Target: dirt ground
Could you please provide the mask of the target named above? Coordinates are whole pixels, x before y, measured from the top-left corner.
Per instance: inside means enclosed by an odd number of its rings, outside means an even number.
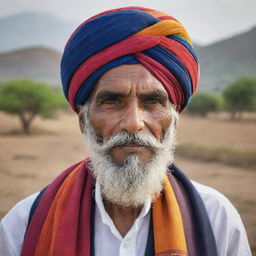
[[[33,134],[29,136],[18,134],[19,126],[18,118],[0,113],[0,207],[0,218],[17,202],[24,197],[41,189],[46,185],[59,173],[74,163],[84,158],[86,154],[84,138],[80,133],[75,115],[68,113],[60,113],[57,119],[51,120],[46,120],[36,119],[33,125]],[[255,216],[256,212],[256,171],[232,167],[218,163],[209,163],[185,159],[177,157],[175,163],[187,173],[190,178],[206,185],[210,185],[226,195],[237,208],[243,219],[249,237],[250,245],[256,248],[256,220]],[[241,122],[232,122],[224,116],[219,117],[213,116],[207,119],[194,118],[183,115],[181,118],[178,129],[178,138],[179,142],[194,142],[200,144],[205,144],[215,146],[226,146],[239,149],[248,150],[256,150],[256,120],[251,119]]]

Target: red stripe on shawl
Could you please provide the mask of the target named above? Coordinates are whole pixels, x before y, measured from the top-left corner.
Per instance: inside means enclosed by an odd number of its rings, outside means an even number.
[[[163,37],[158,35],[158,37],[149,35],[140,35],[138,36],[131,36],[124,40],[106,48],[100,52],[92,56],[82,63],[76,71],[73,76],[71,80],[68,95],[68,99],[73,109],[76,111],[74,104],[74,100],[77,93],[81,85],[88,77],[90,75],[96,70],[105,64],[113,60],[122,56],[145,50],[153,47],[159,43]]]
[[[38,245],[36,249],[35,256],[54,255],[63,255],[55,253],[57,232],[60,228],[60,223],[62,218],[65,218],[66,214],[64,205],[69,199],[69,194],[72,198],[72,189],[76,180],[76,174],[79,170],[81,166],[77,166],[69,175],[67,179],[64,180],[56,195],[50,208],[48,214],[46,218],[39,238]],[[74,255],[75,249],[73,244],[70,244],[69,241],[62,240],[64,233],[60,233],[58,239],[65,242],[63,243],[62,247],[68,244],[70,245],[67,249],[67,255]],[[72,220],[73,226],[77,226],[75,220],[71,216],[70,220]],[[76,235],[72,238],[76,241]],[[71,227],[70,233],[73,233]],[[69,222],[67,225],[71,223]]]
[[[184,95],[179,83],[175,77],[168,69],[158,62],[144,54],[140,53],[136,53],[136,57],[142,65],[143,65],[161,82],[168,93],[169,97],[173,104],[177,105],[178,107],[181,106],[184,100]]]
[[[73,170],[71,174],[73,177],[69,176],[69,179],[63,183],[63,189],[61,187],[54,199],[53,204],[49,212],[49,216],[52,216],[52,220],[47,218],[41,234],[45,241],[45,243],[41,242],[41,248],[37,248],[40,253],[35,255],[45,256],[49,254],[58,256],[66,255],[71,256],[90,255],[90,222],[92,198],[92,177],[85,168],[84,163],[83,166],[77,166],[78,170]],[[86,229],[80,227],[82,223],[86,228]],[[48,231],[53,227],[52,231]],[[52,233],[52,237],[48,234]]]
[[[65,255],[74,256],[90,256],[90,228],[82,229],[83,226],[90,227],[90,222],[92,198],[92,177],[86,166],[86,162],[82,161],[68,169],[56,178],[48,187],[35,212],[27,233],[26,236],[22,251],[22,256],[48,255],[61,256]],[[61,185],[64,184],[66,177],[77,169],[79,169],[74,183],[73,189],[68,192],[71,197],[66,201],[64,203],[64,208],[58,210],[62,217],[55,216],[54,229],[58,229],[58,232],[55,232],[58,239],[51,241],[51,237],[47,235],[46,240],[48,240],[45,245],[42,244],[41,248],[45,246],[47,247],[50,242],[51,246],[51,252],[44,254],[44,250],[36,253],[37,249],[36,248],[40,241],[39,238],[44,225],[50,225],[54,222],[47,222],[48,215],[55,200],[56,193],[61,190]],[[73,224],[68,226],[67,223]],[[49,251],[49,247],[45,249]]]
[[[92,199],[92,176],[82,167],[79,171],[75,181],[74,186],[69,196],[68,200],[62,209],[61,214],[61,220],[59,224],[58,231],[55,235],[59,238],[55,244],[55,248],[52,255],[60,255],[79,256],[90,255],[90,245],[91,237],[90,222]],[[69,254],[70,248],[73,248]],[[71,243],[72,239],[75,243]],[[75,241],[74,237],[78,238]],[[88,227],[85,230],[84,227]],[[67,225],[69,222],[70,226]],[[86,175],[83,173],[86,172]],[[65,215],[62,213],[65,212]]]
[[[83,197],[81,203],[80,213],[80,217],[81,217],[78,224],[78,234],[79,234],[77,242],[77,248],[78,256],[83,256],[90,255],[91,243],[91,239],[94,239],[91,235],[93,231],[89,228],[85,231],[84,232],[85,227],[91,227],[91,226],[92,204],[94,199],[93,196],[94,181],[92,175],[88,171],[88,177],[84,186],[85,186],[83,190]],[[82,173],[84,170],[80,172]],[[88,164],[87,167],[85,168],[88,168]],[[90,207],[87,206],[89,205]]]
[[[35,251],[43,224],[46,217],[51,206],[51,204],[59,188],[63,182],[64,180],[74,168],[78,166],[81,162],[72,166],[65,171],[60,174],[49,186],[45,192],[43,197],[33,216],[28,230],[25,237],[25,241],[23,245],[21,256],[33,256],[35,255]]]
[[[193,88],[192,89],[192,93],[194,93],[197,87],[198,81],[198,65],[195,60],[194,58],[186,48],[180,43],[175,40],[167,38],[163,38],[163,40],[159,44],[165,48],[176,56],[186,68],[188,70],[192,83]]]

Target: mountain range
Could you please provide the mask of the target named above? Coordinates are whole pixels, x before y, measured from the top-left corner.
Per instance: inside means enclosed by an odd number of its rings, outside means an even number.
[[[54,50],[48,48],[38,47],[34,47],[14,51],[2,54],[0,54],[0,81],[11,80],[9,79],[27,78],[38,81],[50,83],[51,85],[56,86],[60,84],[60,67],[61,54]]]
[[[204,47],[197,47],[196,51],[199,58],[200,66],[200,89],[204,90],[213,91],[220,91],[224,87],[236,79],[240,77],[256,77],[256,26],[250,30],[241,34],[232,37],[209,45]]]
[[[40,46],[57,50],[62,51],[64,47],[65,43],[68,39],[72,31],[76,28],[78,24],[61,20],[50,14],[46,13],[24,12],[0,18],[0,33],[1,37],[0,44],[0,53],[4,53],[23,48],[27,48],[36,46]]]
[[[31,79],[48,82],[54,85],[60,84],[59,71],[60,59],[65,43],[74,29],[78,24],[61,20],[51,15],[42,13],[22,13],[14,15],[0,18],[0,33],[1,37],[0,44],[0,81],[22,77],[26,77]],[[201,78],[199,84],[199,89],[209,91],[219,91],[231,82],[241,76],[256,77],[256,27],[246,32],[206,46],[195,45],[195,50],[199,58]]]

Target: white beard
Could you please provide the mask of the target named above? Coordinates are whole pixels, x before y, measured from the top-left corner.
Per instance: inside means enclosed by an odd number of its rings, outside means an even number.
[[[87,117],[87,111],[85,111],[85,130],[87,140],[87,144],[90,156],[94,176],[101,189],[102,196],[109,201],[123,207],[138,207],[143,205],[149,199],[154,200],[159,195],[163,188],[162,182],[165,177],[167,169],[169,164],[173,163],[174,157],[174,153],[176,142],[176,131],[174,118],[166,131],[162,142],[157,141],[151,133],[139,132],[133,135],[126,132],[121,132],[103,140],[101,143],[97,142],[99,138],[90,123]],[[126,143],[128,143],[135,138],[137,143],[146,145],[153,152],[151,158],[148,162],[144,163],[140,160],[136,154],[129,154],[123,165],[116,164],[109,153],[112,147]]]

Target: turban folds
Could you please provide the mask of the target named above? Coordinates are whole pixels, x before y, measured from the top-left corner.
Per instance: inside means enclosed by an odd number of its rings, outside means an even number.
[[[190,98],[197,88],[199,68],[197,58],[193,49],[190,38],[184,27],[176,19],[169,15],[159,11],[140,7],[125,7],[104,12],[94,16],[83,23],[74,31],[67,43],[64,51],[61,63],[61,76],[64,93],[73,109],[76,111],[76,105],[84,105],[98,79],[106,72],[112,68],[124,64],[141,64],[146,68],[161,82],[168,93],[170,99],[173,104],[177,105],[179,111],[182,111],[188,103]]]

